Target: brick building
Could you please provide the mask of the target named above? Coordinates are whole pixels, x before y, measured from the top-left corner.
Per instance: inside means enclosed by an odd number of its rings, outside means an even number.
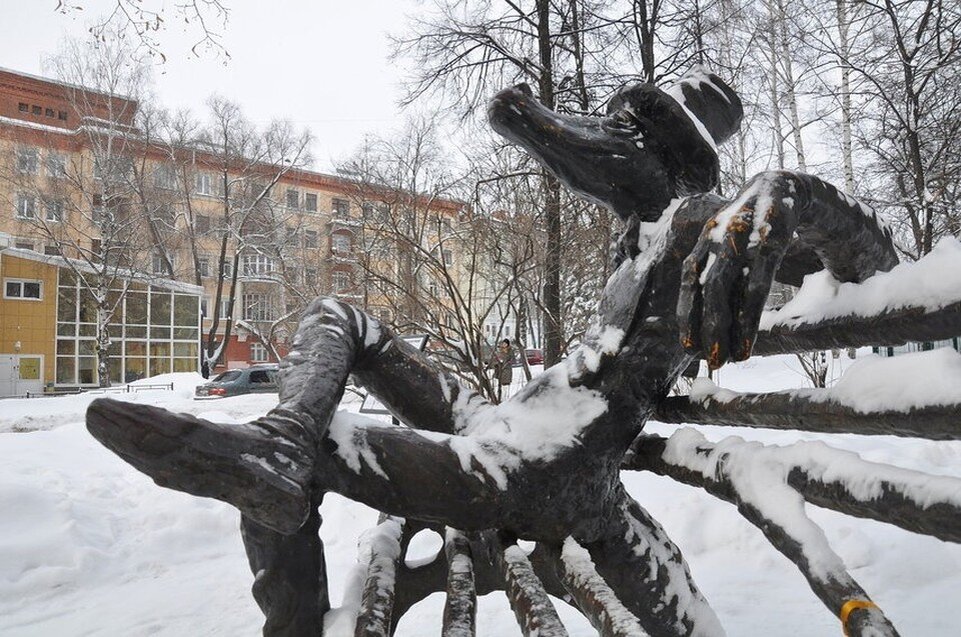
[[[364,235],[371,217],[384,206],[351,179],[220,153],[214,144],[200,142],[177,145],[161,141],[137,122],[138,103],[133,100],[0,68],[0,232],[9,235],[12,249],[84,262],[94,271],[111,262],[156,281],[200,285],[203,320],[198,346],[202,350],[210,333],[224,343],[212,372],[272,360],[283,354],[300,310],[316,295],[336,296],[389,320],[396,304],[365,284],[360,261],[372,258],[365,250]],[[432,200],[428,207],[454,220],[462,205],[455,201]],[[128,380],[132,374],[122,367],[110,370],[114,381]],[[78,385],[96,384],[97,378],[77,377]],[[389,252],[381,254],[388,270],[395,265]],[[149,361],[142,373],[152,375]]]

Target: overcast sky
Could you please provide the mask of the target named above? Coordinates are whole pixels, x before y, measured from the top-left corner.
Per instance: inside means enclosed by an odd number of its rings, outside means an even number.
[[[362,142],[365,133],[385,133],[397,127],[403,116],[398,107],[401,73],[387,58],[389,47],[387,33],[399,33],[405,29],[405,14],[418,9],[417,0],[228,0],[230,14],[226,27],[216,26],[231,57],[226,62],[212,54],[195,57],[189,51],[198,34],[196,27],[173,24],[159,37],[168,62],[155,67],[155,89],[163,105],[172,108],[186,107],[202,114],[206,97],[215,93],[239,102],[250,119],[260,122],[282,117],[309,127],[316,137],[315,158],[317,168],[329,171],[333,160],[346,156]],[[57,0],[29,0],[21,2],[3,1],[3,18],[0,22],[0,66],[43,76],[43,57],[53,53],[64,34],[83,35],[91,18],[114,5],[114,0],[83,0],[71,4],[83,4],[86,10],[65,15],[54,12]],[[160,6],[162,0],[147,0],[147,5]]]

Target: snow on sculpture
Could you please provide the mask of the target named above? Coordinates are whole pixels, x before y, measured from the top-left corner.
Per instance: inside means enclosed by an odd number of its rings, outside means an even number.
[[[733,438],[714,444],[687,428],[666,439],[642,433],[646,419],[834,431],[958,438],[961,395],[936,391],[908,409],[845,403],[842,392],[732,395],[701,385],[691,397],[666,397],[682,370],[701,357],[713,368],[750,355],[947,337],[961,333],[961,290],[957,285],[925,294],[905,283],[903,298],[887,297],[871,283],[884,277],[899,281],[924,264],[898,267],[889,231],[870,209],[810,175],[781,171],[759,174],[730,202],[708,193],[719,178],[716,148],[737,129],[743,112],[738,97],[720,78],[698,69],[667,92],[644,84],[625,86],[611,99],[606,117],[568,117],[541,106],[524,84],[504,90],[490,101],[488,116],[495,131],[526,149],[576,192],[617,212],[626,226],[615,250],[615,267],[583,344],[565,362],[549,369],[504,404],[493,406],[363,311],[321,298],[306,310],[282,368],[279,406],[246,425],[222,425],[152,407],[101,399],[91,404],[86,421],[93,436],[162,486],[230,502],[242,511],[242,532],[254,577],[253,594],[266,616],[264,635],[315,635],[327,634],[389,635],[406,609],[433,592],[447,590],[444,635],[473,635],[477,594],[505,590],[525,635],[565,635],[548,594],[572,600],[602,635],[717,636],[724,631],[671,538],[620,484],[620,470],[647,470],[693,485],[731,502],[796,566],[849,635],[897,635],[893,626],[848,571],[803,509],[805,501],[957,542],[961,525],[961,481],[881,467],[817,444],[770,448]],[[351,606],[329,612],[318,505],[329,490],[384,511],[380,524],[363,542],[364,578]],[[824,269],[833,282],[835,302],[798,307],[761,319],[772,280],[800,283],[805,275]],[[336,411],[349,373],[407,426],[392,426]],[[445,558],[410,567],[400,558],[413,534],[428,527],[445,535]],[[842,296],[870,295],[873,306],[845,305]],[[515,544],[518,538],[537,542],[529,556]]]

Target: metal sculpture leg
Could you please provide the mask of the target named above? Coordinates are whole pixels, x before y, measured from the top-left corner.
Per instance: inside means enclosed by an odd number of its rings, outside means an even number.
[[[254,575],[253,595],[266,618],[263,630],[264,637],[316,637],[322,634],[324,614],[330,609],[323,544],[319,536],[321,518],[316,506],[312,506],[311,512],[303,526],[293,534],[284,535],[263,526],[244,515],[241,520],[241,533],[251,570]]]

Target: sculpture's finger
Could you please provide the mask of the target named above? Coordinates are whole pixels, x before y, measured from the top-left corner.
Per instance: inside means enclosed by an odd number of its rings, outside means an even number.
[[[727,361],[732,350],[732,326],[739,309],[744,278],[744,271],[747,255],[747,244],[752,231],[753,209],[745,205],[731,215],[719,215],[726,225],[723,236],[718,237],[716,230],[712,235],[711,257],[700,278],[703,300],[701,334],[701,345],[710,370],[716,369]]]
[[[698,352],[701,348],[700,337],[702,310],[701,273],[706,266],[711,246],[710,231],[717,223],[712,219],[705,227],[693,251],[685,260],[683,265],[678,299],[677,312],[680,340],[683,347],[690,352]]]
[[[775,274],[778,270],[791,238],[776,209],[772,208],[764,213],[763,223],[755,224],[755,229],[750,235],[747,248],[749,269],[745,277],[746,282],[733,329],[733,347],[732,356],[734,360],[745,360],[750,357],[757,332],[759,322],[769,294]]]

